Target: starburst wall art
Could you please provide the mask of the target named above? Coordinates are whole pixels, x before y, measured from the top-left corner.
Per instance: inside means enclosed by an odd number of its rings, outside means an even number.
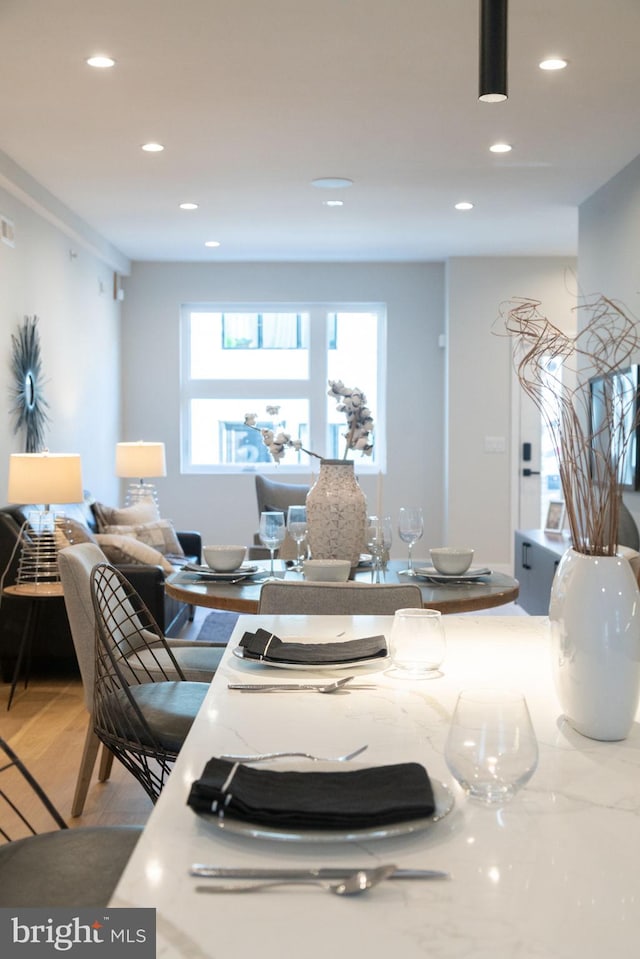
[[[44,446],[45,427],[50,420],[47,413],[48,405],[42,394],[43,382],[39,333],[37,328],[38,318],[25,316],[24,321],[17,334],[12,334],[12,351],[11,370],[13,378],[11,412],[15,419],[14,434],[25,429],[25,452],[30,453],[40,452]]]

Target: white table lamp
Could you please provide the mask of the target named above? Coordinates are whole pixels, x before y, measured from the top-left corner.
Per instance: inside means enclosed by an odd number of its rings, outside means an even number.
[[[121,442],[116,444],[116,475],[121,478],[137,479],[138,483],[130,483],[125,500],[127,506],[145,499],[158,503],[157,489],[153,483],[143,482],[147,479],[166,476],[165,444],[161,442]]]
[[[10,454],[8,485],[8,503],[34,505],[21,530],[21,552],[18,568],[17,585],[29,590],[59,589],[60,580],[57,562],[58,549],[69,543],[65,535],[64,514],[57,506],[72,503],[80,503],[84,499],[80,455],[43,453]]]

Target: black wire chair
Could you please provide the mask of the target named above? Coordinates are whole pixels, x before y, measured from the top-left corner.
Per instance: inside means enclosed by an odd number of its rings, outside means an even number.
[[[0,737],[0,907],[106,907],[141,832],[140,826],[116,826],[68,828],[63,818],[42,787],[5,740]]]
[[[93,720],[96,735],[140,783],[150,798],[155,803],[207,692],[208,683],[187,681],[177,660],[159,627],[135,590],[118,570],[106,563],[95,565],[91,575],[91,591],[96,620],[96,652]]]

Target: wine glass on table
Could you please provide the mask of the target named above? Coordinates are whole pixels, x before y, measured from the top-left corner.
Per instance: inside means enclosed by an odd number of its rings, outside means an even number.
[[[372,582],[381,583],[381,572],[385,567],[392,540],[392,526],[390,517],[368,516],[367,521],[367,547],[373,558],[372,575]]]
[[[415,574],[413,567],[412,550],[416,542],[423,536],[424,530],[424,521],[422,508],[418,507],[402,507],[399,512],[398,529],[399,536],[402,541],[408,544],[408,569],[399,571],[413,577]]]
[[[287,520],[287,527],[289,534],[296,543],[296,560],[291,569],[297,571],[302,571],[303,567],[303,558],[301,546],[305,539],[308,531],[307,520],[307,514],[305,506],[296,505],[288,507]]]
[[[270,571],[268,579],[273,581],[277,578],[274,571],[274,556],[275,550],[282,544],[286,533],[284,512],[274,511],[261,512],[259,531],[259,537],[263,545],[269,549],[270,553]]]

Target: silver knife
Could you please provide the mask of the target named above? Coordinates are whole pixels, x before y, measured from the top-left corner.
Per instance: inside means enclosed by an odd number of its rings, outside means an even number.
[[[283,690],[292,691],[315,690],[321,689],[321,684],[288,683],[268,684],[262,684],[254,683],[248,684],[228,683],[227,688],[232,690],[249,691],[274,691]],[[372,684],[351,684],[343,686],[346,691],[353,689],[373,689],[377,687]]]
[[[309,879],[338,879],[345,878],[362,869],[371,867],[338,867],[308,868],[304,869],[296,868],[272,868],[266,867],[254,868],[219,867],[197,863],[193,863],[189,870],[190,875],[202,878],[241,879],[284,879],[288,880]],[[398,868],[388,877],[392,879],[421,880],[442,879],[450,879],[450,874],[444,871],[421,869],[408,869]]]

